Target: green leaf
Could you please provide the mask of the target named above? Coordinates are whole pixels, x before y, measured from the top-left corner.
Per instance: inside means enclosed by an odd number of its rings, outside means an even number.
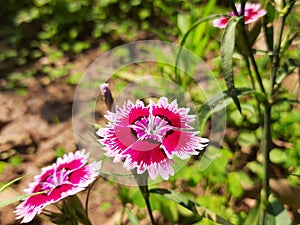
[[[2,174],[5,169],[5,168],[7,164],[6,162],[2,161],[0,161],[0,174]],[[0,190],[0,192],[1,192],[1,191]]]
[[[267,210],[266,216],[264,222],[265,225],[275,225],[273,224],[280,225],[291,225],[292,223],[287,211],[283,205],[278,199],[271,195],[270,198],[270,204]]]
[[[283,150],[278,148],[275,148],[271,150],[270,155],[270,161],[277,164],[280,164],[285,162],[288,161],[288,157],[287,153]]]
[[[130,197],[129,196],[129,188],[127,187],[121,187],[119,190],[119,191],[118,195],[120,200],[121,200],[122,205],[125,206],[126,204],[127,203],[132,202]]]
[[[272,195],[271,195],[269,199],[269,204],[265,214],[264,221],[263,225],[291,225],[292,223],[291,219],[287,211],[279,200]],[[243,224],[244,225],[257,225],[259,221],[260,216],[264,215],[263,214],[260,210],[261,209],[260,204],[257,204],[250,212],[246,218],[246,219]]]
[[[196,21],[186,32],[183,36],[181,42],[180,41],[180,46],[184,46],[185,43],[187,39],[190,34],[195,28],[201,24],[210,20],[224,16],[223,14],[214,14],[207,17],[203,18],[202,18]],[[182,52],[182,48],[179,48],[176,58],[175,69],[175,73],[176,77],[179,77],[178,69],[178,65],[181,52]]]
[[[237,143],[241,146],[248,146],[255,145],[258,141],[255,134],[253,132],[249,132],[248,130],[246,131],[241,131],[241,132],[238,137],[237,139]]]
[[[71,85],[75,85],[79,83],[82,77],[82,73],[76,72],[74,73],[73,73],[68,77],[67,82],[67,83]]]
[[[12,156],[9,160],[9,162],[13,167],[17,167],[23,162],[23,158],[19,155],[16,155]]]
[[[8,182],[2,186],[0,188],[0,193],[3,192],[3,191],[14,183],[22,179],[23,178],[25,177],[23,176],[16,178],[13,180]]]
[[[296,69],[300,66],[296,59],[291,58],[287,58],[287,60],[283,63],[281,67],[279,68],[278,73],[276,76],[276,80],[277,88],[276,86],[277,90],[281,85],[283,81],[288,75],[292,74],[295,70]]]
[[[228,94],[233,100],[233,101],[240,112],[241,112],[241,109],[239,101],[237,97],[238,96],[237,91],[234,84],[233,65],[233,56],[235,45],[235,33],[236,27],[239,22],[241,19],[241,17],[236,17],[234,16],[229,20],[227,25],[224,31],[221,43],[221,66],[224,74],[225,80],[226,85],[228,90]]]
[[[210,182],[217,183],[222,183],[226,182],[227,178],[227,169],[230,158],[232,158],[232,154],[233,153],[228,150],[223,148],[219,149],[218,147],[209,146],[205,151],[205,152],[198,165],[202,175],[210,180]]]
[[[128,216],[128,218],[130,222],[130,224],[135,225],[140,225],[139,221],[138,220],[134,214],[129,210],[126,208],[125,209]]]
[[[63,156],[66,152],[66,150],[62,147],[57,147],[55,150],[55,155],[58,159],[58,157],[63,157]]]
[[[266,213],[264,219],[264,223],[262,224],[267,225],[276,225],[276,221],[274,216],[272,214],[268,213]],[[282,224],[282,225],[286,225],[284,224],[286,223]]]
[[[247,216],[243,224],[244,225],[254,225],[258,224],[260,214],[259,211],[259,204],[258,204],[252,209],[251,210]]]
[[[186,32],[188,28],[189,22],[188,18],[189,19],[188,15],[184,14],[178,14],[177,17],[177,25],[181,33],[186,33]]]
[[[266,7],[267,13],[264,18],[264,24],[265,36],[269,51],[273,51],[273,50],[274,41],[273,43],[274,35],[273,21],[275,17],[275,10],[274,6],[270,3],[268,2]]]
[[[233,196],[237,198],[241,196],[243,193],[243,187],[241,183],[241,178],[238,172],[230,172],[228,175],[228,189],[229,193]]]
[[[111,208],[112,206],[111,202],[104,202],[99,206],[99,210],[102,212],[104,212]]]
[[[263,174],[263,169],[262,164],[257,162],[258,161],[250,161],[252,162],[248,162],[246,165],[247,169],[248,168],[254,173],[261,179],[262,179],[264,175]]]
[[[177,209],[176,205],[177,206],[175,202],[169,202],[161,200],[160,203],[161,204],[160,209],[161,214],[170,222],[173,224],[177,222],[175,221],[178,221],[178,217],[179,217]]]
[[[151,193],[159,194],[165,197],[170,200],[171,200],[188,209],[194,213],[196,215],[200,215],[198,216],[204,217],[211,220],[212,221],[225,225],[232,225],[232,224],[221,217],[217,215],[213,212],[207,209],[192,201],[186,197],[182,194],[171,190],[159,188],[155,188],[157,189],[151,189],[150,192]]]
[[[145,207],[145,201],[143,196],[140,190],[138,189],[131,189],[130,191],[129,198],[130,198],[132,203],[137,206],[141,208],[144,207]]]
[[[215,14],[211,15],[207,17],[197,20],[186,32],[183,37],[180,43],[181,46],[184,46],[185,42],[186,42],[187,38],[189,35],[193,30],[194,29],[201,24],[210,20],[211,20],[224,16],[223,14]],[[179,56],[179,53],[178,54]]]
[[[91,224],[84,208],[78,196],[76,195],[72,195],[64,199],[63,207],[63,211],[65,215],[69,217],[67,218],[72,218],[77,221],[78,221],[84,225],[89,225]]]

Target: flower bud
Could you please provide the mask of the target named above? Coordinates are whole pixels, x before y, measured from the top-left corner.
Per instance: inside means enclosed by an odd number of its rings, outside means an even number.
[[[100,85],[101,95],[102,93],[103,99],[104,100],[109,111],[113,111],[114,109],[114,98],[113,100],[112,94],[109,88],[109,84],[108,83],[104,83]]]

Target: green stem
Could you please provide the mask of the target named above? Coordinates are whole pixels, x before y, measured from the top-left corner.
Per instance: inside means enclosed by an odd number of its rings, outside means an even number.
[[[273,60],[272,70],[271,77],[271,96],[273,96],[275,92],[276,77],[278,69],[280,65],[280,54],[282,38],[284,30],[284,28],[287,16],[288,16],[296,1],[290,1],[286,7],[288,7],[285,12],[280,18],[279,32],[278,38],[276,44],[273,55],[274,55]]]
[[[85,212],[87,217],[89,218],[88,213],[89,212],[88,209],[89,203],[89,199],[92,188],[95,184],[101,177],[102,176],[100,176],[96,178],[93,182],[88,189],[86,200],[85,205]]]
[[[268,100],[265,104],[264,119],[264,124],[262,134],[262,141],[263,163],[263,181],[262,186],[263,184],[261,195],[261,199],[262,215],[260,218],[260,225],[264,225],[265,218],[266,214],[266,210],[268,206],[268,201],[270,192],[269,181],[270,176],[269,171],[269,155],[271,147],[271,106],[272,106]]]
[[[137,174],[136,170],[134,170],[132,171],[138,184],[140,190],[145,200],[146,205],[150,218],[152,225],[156,225],[152,211],[149,197],[150,195],[149,189],[148,186],[148,175],[147,171],[142,174]]]
[[[280,26],[278,40],[276,44],[275,50],[274,51],[273,64],[271,76],[271,88],[272,92],[271,93],[271,97],[274,93],[274,89],[276,81],[276,75],[279,67],[280,61],[280,56],[279,58],[280,53],[280,49],[283,32],[284,29],[285,19],[287,17],[283,16],[280,21]]]
[[[252,47],[248,38],[248,37],[244,22],[244,19],[242,19],[241,33],[246,45],[246,50],[248,54],[247,55],[253,67],[259,86],[261,90],[264,94],[266,93],[265,89],[263,85],[262,79],[257,66],[252,50]],[[243,16],[245,7],[246,1],[242,0],[241,2],[242,10],[241,15],[239,15],[236,8],[234,4],[234,1],[230,1],[230,2],[232,9],[236,16]],[[248,59],[246,60],[248,63]]]
[[[154,219],[150,203],[149,196],[149,192],[148,185],[146,186],[142,186],[146,189],[144,190],[145,192],[143,194],[146,204],[147,208],[151,221],[152,225],[155,225],[156,224]]]
[[[261,91],[265,94],[266,94],[265,88],[264,88],[261,76],[259,72],[258,67],[255,60],[250,43],[248,39],[247,34],[245,27],[246,26],[242,26],[242,27],[241,31],[244,39],[246,43],[246,46],[249,58],[254,70],[259,86]]]
[[[250,66],[249,60],[245,55],[244,57],[244,61],[245,59],[247,69],[250,77],[251,83],[253,89],[256,90],[255,82],[254,80]],[[263,123],[261,122],[262,114],[260,107],[260,102],[257,96],[255,96],[257,106],[258,114],[258,118],[259,124]]]

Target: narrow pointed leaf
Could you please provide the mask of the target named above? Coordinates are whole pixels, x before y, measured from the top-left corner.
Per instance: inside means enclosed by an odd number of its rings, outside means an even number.
[[[187,30],[182,39],[180,43],[180,44],[182,47],[185,43],[187,39],[187,38],[192,31],[198,26],[204,22],[208,22],[207,21],[215,19],[220,17],[227,16],[223,14],[214,14],[207,17],[203,18],[202,18],[198,20]]]
[[[258,204],[253,208],[252,208],[250,212],[248,214],[243,224],[244,225],[257,225],[259,221],[260,213],[259,214],[260,205]]]
[[[223,14],[214,14],[207,17],[203,18],[202,18],[196,21],[186,32],[183,36],[183,37],[180,43],[180,46],[184,46],[187,39],[191,32],[197,27],[201,24],[210,20],[211,20],[224,16]],[[182,48],[179,48],[176,58],[175,69],[175,74],[177,77],[179,76],[178,71],[178,66],[179,60],[182,50]]]
[[[189,210],[193,212],[196,215],[200,215],[198,216],[204,217],[212,221],[225,225],[232,225],[232,224],[224,219],[213,212],[198,204],[197,203],[192,201],[182,194],[169,189],[155,188],[157,189],[152,189],[151,188],[150,193],[160,194],[168,199],[177,203]]]
[[[300,62],[296,62],[298,61],[292,58],[288,58],[285,62],[283,62],[282,66],[279,68],[278,73],[276,79],[276,84],[280,85],[277,87],[280,87],[283,81],[288,75],[292,74],[295,70],[296,69],[300,67]]]
[[[130,224],[135,225],[140,225],[140,224],[137,218],[129,209],[125,208],[126,210],[127,215],[130,222]]]
[[[0,202],[0,208],[1,208],[8,205],[22,200],[29,197],[40,194],[45,193],[43,192],[39,192],[31,194],[26,194],[22,195],[12,198],[9,199],[5,201]]]
[[[233,99],[233,101],[240,112],[241,112],[241,109],[239,101],[237,97],[237,91],[234,84],[233,65],[233,56],[235,45],[235,32],[237,25],[241,19],[241,17],[232,17],[228,22],[228,23],[224,31],[221,43],[221,65],[223,73],[224,73],[225,81],[228,91],[229,96]]]
[[[70,216],[74,217],[74,220],[78,221],[84,225],[90,225],[91,223],[89,220],[88,216],[86,213],[81,201],[77,195],[70,195],[72,196],[67,196],[69,197],[65,199],[63,206],[66,211],[69,215]]]
[[[22,179],[24,176],[23,176],[16,178],[13,180],[6,183],[2,186],[0,188],[0,193],[3,192],[3,191],[14,183]]]

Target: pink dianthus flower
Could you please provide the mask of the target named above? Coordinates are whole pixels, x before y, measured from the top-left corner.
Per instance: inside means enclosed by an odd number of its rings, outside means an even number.
[[[267,13],[265,9],[260,9],[261,5],[247,2],[245,5],[244,20],[245,24],[248,24],[254,22]],[[216,27],[221,28],[225,28],[230,18],[230,17],[219,17],[221,18],[214,19],[213,22],[213,26]],[[238,3],[235,5],[239,16],[241,13],[241,5],[242,4]],[[231,17],[236,15],[233,13],[235,12],[231,12],[230,15]]]
[[[15,211],[18,219],[22,218],[21,223],[28,223],[34,218],[36,214],[40,214],[47,205],[54,203],[68,196],[73,195],[83,190],[96,179],[100,172],[101,162],[94,162],[87,165],[87,161],[89,154],[82,150],[67,154],[62,158],[58,158],[56,162],[53,165],[43,168],[41,174],[34,177],[35,181],[29,184],[29,188],[24,191],[30,194],[41,192],[45,192],[40,194],[34,195],[24,199],[22,203],[18,205]]]
[[[156,179],[158,174],[166,181],[170,175],[174,175],[174,171],[171,165],[174,154],[181,159],[186,159],[193,155],[199,154],[198,150],[202,150],[208,144],[208,139],[199,137],[199,132],[193,130],[190,124],[195,121],[195,115],[188,115],[189,108],[179,108],[176,100],[169,103],[167,97],[161,97],[157,103],[151,102],[146,107],[142,101],[137,100],[135,104],[130,101],[124,104],[123,108],[116,107],[116,112],[110,112],[105,116],[109,122],[107,127],[101,128],[96,133],[102,138],[98,140],[104,147],[107,156],[114,157],[114,162],[124,161],[124,166],[128,171],[136,168],[138,175],[147,171],[151,179]]]

